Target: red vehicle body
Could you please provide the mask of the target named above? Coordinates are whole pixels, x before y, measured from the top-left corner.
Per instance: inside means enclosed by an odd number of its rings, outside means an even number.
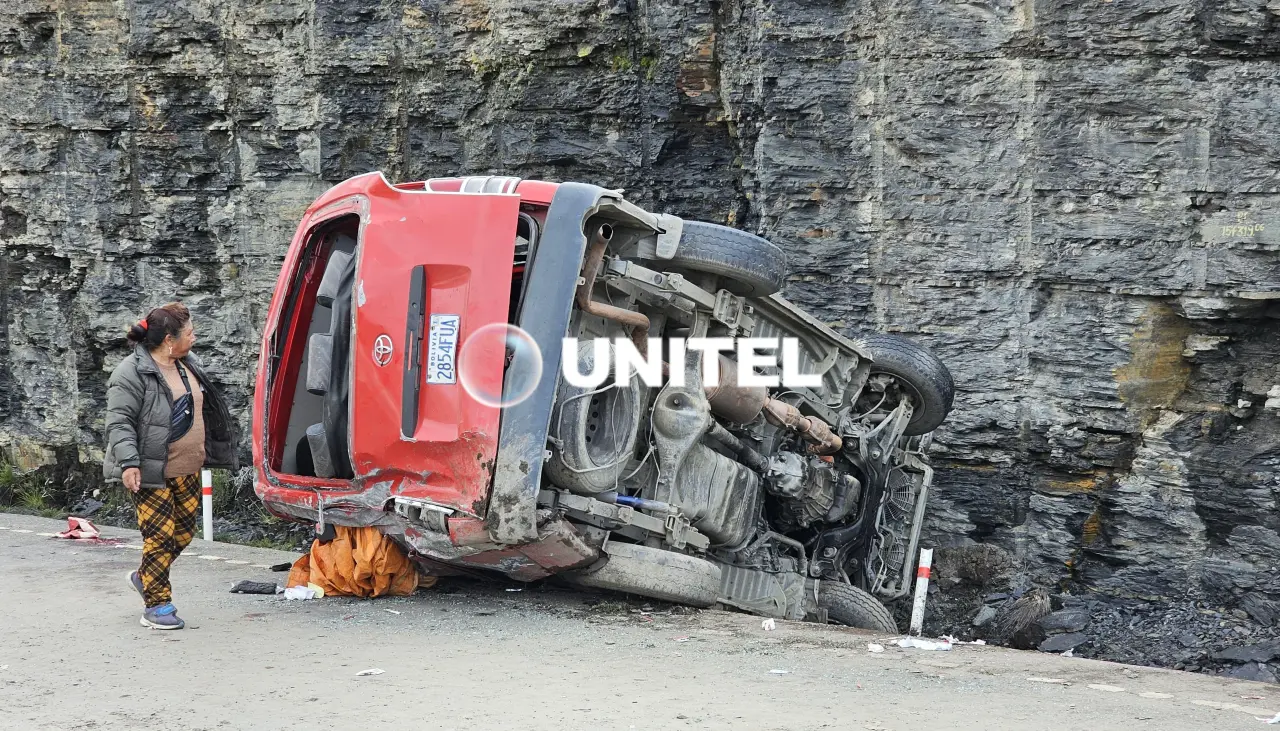
[[[366,299],[354,309],[352,374],[357,406],[349,412],[353,476],[348,480],[281,474],[289,403],[285,398],[255,400],[253,442],[257,492],[268,510],[281,517],[366,525],[393,520],[395,503],[448,509],[447,535],[458,557],[484,552],[475,565],[521,567],[506,572],[533,580],[584,560],[553,537],[500,551],[487,530],[490,491],[498,450],[500,410],[467,397],[460,383],[422,385],[417,422],[409,436],[402,432],[401,380],[406,358],[414,356],[401,341],[410,292],[402,274],[421,264],[426,270],[428,309],[462,315],[460,341],[486,325],[507,322],[510,303],[518,213],[522,211],[542,221],[559,185],[551,182],[496,180],[507,187],[482,193],[461,193],[462,179],[392,185],[381,174],[372,173],[347,180],[324,194],[307,209],[286,257],[266,325],[256,390],[260,394],[293,394],[303,352],[304,329],[296,325],[307,317],[322,275],[322,258],[314,258],[309,269],[299,270],[308,242],[325,229],[345,221],[357,225],[361,251],[357,268],[357,296]],[[380,364],[372,357],[375,341],[386,334],[402,345],[394,349],[388,362]],[[503,374],[500,358],[494,358],[485,377],[500,391]],[[412,552],[425,537],[407,524],[401,535]],[[300,274],[303,290],[299,294],[288,282]],[[288,308],[290,296],[299,297],[298,306]],[[439,552],[439,537],[428,543]]]
[[[525,582],[563,573],[594,585],[704,605],[717,601],[764,614],[797,618],[811,613],[819,581],[895,599],[908,591],[931,471],[924,457],[927,435],[950,410],[950,378],[938,363],[927,381],[888,365],[878,371],[869,345],[840,336],[775,294],[786,266],[780,248],[743,232],[652,214],[597,186],[495,177],[450,178],[394,185],[376,172],[335,185],[307,209],[287,252],[264,329],[253,414],[254,489],[270,513],[295,521],[377,527],[402,545],[427,573],[450,574],[486,568]],[[823,386],[809,393],[704,387],[641,389],[610,407],[623,424],[583,423],[618,455],[612,488],[580,476],[602,467],[574,468],[589,445],[566,446],[565,414],[573,400],[561,379],[562,337],[628,333],[640,343],[645,335],[800,336],[803,362],[824,376]],[[517,324],[536,344],[545,363],[528,399],[500,408],[470,398],[458,376],[458,348],[484,327]],[[470,381],[495,394],[510,380],[504,343],[497,339],[471,354]],[[647,566],[675,568],[699,578],[683,588],[649,583]],[[881,607],[870,624],[893,626]],[[701,424],[687,434],[671,425],[681,421]],[[648,454],[636,434],[650,431]],[[773,516],[769,494],[785,503]]]

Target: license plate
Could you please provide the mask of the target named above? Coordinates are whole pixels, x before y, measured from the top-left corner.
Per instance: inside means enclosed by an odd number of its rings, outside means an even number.
[[[458,344],[460,327],[460,316],[448,314],[431,314],[427,358],[427,384],[456,384],[456,353]]]

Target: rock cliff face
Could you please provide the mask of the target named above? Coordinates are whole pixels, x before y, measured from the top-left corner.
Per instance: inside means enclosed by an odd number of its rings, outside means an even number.
[[[980,543],[999,550],[999,583],[1148,601],[1157,607],[1195,599],[1262,617],[1280,608],[1280,215],[1280,6],[1273,0],[974,0],[676,2],[657,0],[281,0],[264,4],[216,0],[15,0],[0,10],[0,446],[23,466],[98,460],[106,373],[122,353],[124,327],[147,307],[178,295],[196,311],[203,353],[235,402],[245,407],[256,361],[257,335],[281,256],[304,205],[336,180],[377,168],[398,179],[487,172],[605,183],[656,209],[755,230],[785,246],[793,264],[787,296],[840,326],[906,333],[937,349],[958,383],[957,409],[936,440],[938,473],[928,536],[962,566]],[[977,580],[943,574],[943,594]]]

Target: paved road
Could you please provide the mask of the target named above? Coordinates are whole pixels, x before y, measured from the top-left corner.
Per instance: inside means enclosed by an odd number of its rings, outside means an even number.
[[[363,600],[333,598],[304,602],[228,593],[232,581],[282,579],[261,567],[293,558],[288,553],[198,541],[174,567],[176,599],[189,628],[179,632],[149,631],[138,624],[140,601],[122,578],[138,560],[137,533],[106,528],[105,534],[126,539],[122,547],[49,538],[61,523],[0,513],[0,729],[531,729],[850,729],[899,730],[1112,729],[1261,729],[1280,708],[1280,687],[987,647],[961,646],[950,652],[902,650],[879,638],[839,628],[785,623],[766,633],[757,619],[726,612],[648,612],[610,597],[547,589],[507,592],[503,587],[469,584],[423,591],[410,598]],[[881,654],[867,652],[868,641],[891,645]],[[382,675],[357,678],[357,671],[382,668]]]

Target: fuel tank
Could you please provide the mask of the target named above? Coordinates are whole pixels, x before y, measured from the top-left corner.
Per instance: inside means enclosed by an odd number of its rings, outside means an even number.
[[[735,461],[699,444],[695,444],[684,461],[679,477],[670,488],[654,486],[645,491],[654,493],[645,497],[679,506],[695,528],[710,538],[713,544],[721,546],[736,546],[746,541],[753,531],[755,519],[759,513],[763,496],[758,475]]]

